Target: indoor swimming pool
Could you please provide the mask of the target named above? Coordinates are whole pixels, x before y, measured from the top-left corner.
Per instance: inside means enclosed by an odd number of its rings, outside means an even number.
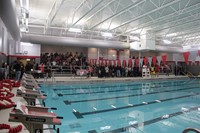
[[[55,107],[57,108],[56,112],[58,116],[63,116],[62,125],[58,127],[60,128],[60,133],[133,133],[182,133],[183,130],[188,127],[196,128],[200,128],[200,79],[189,79],[186,78],[182,79],[171,79],[124,81],[96,81],[76,83],[41,84],[41,90],[47,95],[47,99],[45,101],[47,107]]]

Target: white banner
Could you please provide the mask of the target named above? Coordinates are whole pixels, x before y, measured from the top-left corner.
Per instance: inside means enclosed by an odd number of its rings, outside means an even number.
[[[161,56],[157,56],[158,65],[160,66],[160,61],[161,63],[162,57]]]
[[[148,57],[149,66],[153,65],[152,64],[152,57]]]
[[[141,67],[143,64],[143,58],[140,58],[139,61]]]

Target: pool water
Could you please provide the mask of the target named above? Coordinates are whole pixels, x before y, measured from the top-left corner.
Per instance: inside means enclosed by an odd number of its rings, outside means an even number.
[[[200,129],[200,79],[184,79],[153,80],[135,81],[120,81],[116,82],[112,81],[108,82],[99,82],[71,83],[41,84],[41,89],[47,95],[47,99],[45,101],[47,107],[57,107],[56,114],[65,118],[61,120],[63,125],[59,126],[61,133],[122,133],[182,133],[183,129],[190,127]]]

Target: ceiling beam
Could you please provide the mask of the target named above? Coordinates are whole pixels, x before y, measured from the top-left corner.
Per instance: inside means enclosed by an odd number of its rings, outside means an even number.
[[[55,18],[59,10],[63,4],[65,0],[61,0],[60,4],[58,5],[57,6],[58,2],[59,1],[56,1],[55,6],[55,11],[51,13],[53,13],[53,15],[51,15],[48,19],[48,25],[52,25],[51,24]]]
[[[161,17],[159,17],[155,19],[154,20],[153,22],[153,20],[149,21],[146,23],[140,24],[133,27],[138,27],[133,30],[126,31],[125,33],[130,33],[137,30],[147,27],[152,26],[150,25],[157,24],[155,22],[164,21],[172,17],[179,17],[180,15],[184,15],[182,14],[174,15],[178,13],[177,12],[173,12],[173,13],[168,14]],[[200,2],[199,4],[188,7],[187,9],[191,8],[193,9],[185,12],[183,13],[188,13],[192,11],[194,11],[198,9],[200,9],[199,6],[200,8]],[[181,9],[184,10],[186,9]]]
[[[137,6],[145,2],[147,0],[142,0],[141,2],[140,0],[132,4],[127,7],[123,8],[123,9],[116,13],[111,16],[110,16],[102,21],[101,21],[90,28],[90,30],[91,30],[98,26],[106,21],[110,19],[118,16],[127,11],[127,10]]]
[[[181,1],[182,0],[174,0],[173,2],[167,3],[167,4],[157,8],[148,12],[144,14],[129,20],[125,22],[124,22],[118,26],[110,30],[114,30],[119,28],[134,21],[139,19],[150,14],[162,9],[167,7],[171,5]]]
[[[73,23],[71,27],[73,27],[82,19],[94,9],[105,0],[101,0],[89,10],[83,15],[75,22]]]
[[[115,1],[116,0],[111,0],[111,1],[97,11],[87,18],[83,23],[84,23],[91,19],[92,18],[101,11],[109,5]]]

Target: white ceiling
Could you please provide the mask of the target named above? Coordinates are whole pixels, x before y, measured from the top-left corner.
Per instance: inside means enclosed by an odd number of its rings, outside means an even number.
[[[138,36],[138,38],[140,34],[155,34],[156,38],[156,45],[164,45],[168,46],[181,47],[185,45],[200,45],[200,0],[29,0],[29,8],[27,12],[29,13],[28,24],[29,33],[36,34],[40,34],[58,36],[95,39],[112,40],[122,41],[126,40],[126,36]],[[101,36],[101,32],[109,32],[113,33],[114,37],[112,38],[106,38]],[[20,4],[19,0],[16,0],[19,20],[23,20],[22,19]],[[76,33],[68,32],[69,28],[78,28],[82,29],[82,33]],[[162,41],[167,40],[172,42],[171,44],[167,44]],[[25,3],[26,3],[26,0],[21,0]],[[26,4],[23,5],[25,7]]]

